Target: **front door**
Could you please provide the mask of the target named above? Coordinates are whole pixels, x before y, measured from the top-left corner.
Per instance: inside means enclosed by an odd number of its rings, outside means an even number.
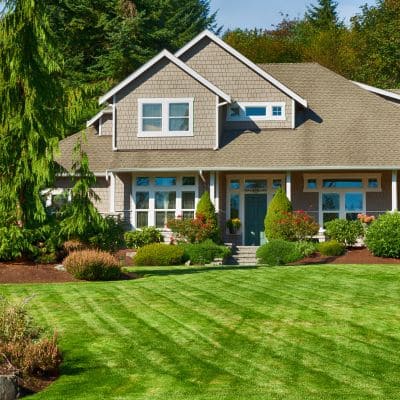
[[[245,194],[245,245],[250,246],[259,246],[264,235],[264,219],[266,214],[267,208],[267,194]]]

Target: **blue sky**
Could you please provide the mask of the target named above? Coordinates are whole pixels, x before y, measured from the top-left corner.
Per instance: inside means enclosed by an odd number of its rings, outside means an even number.
[[[281,19],[280,12],[287,14],[291,17],[303,17],[306,7],[311,3],[316,3],[316,0],[220,0],[211,0],[211,6],[213,11],[219,10],[217,17],[218,24],[224,26],[224,30],[237,27],[244,28],[271,28],[271,25],[278,23]],[[375,5],[375,0],[339,0],[339,10],[341,18],[348,22],[349,18],[358,12],[360,6],[366,3],[370,5]]]

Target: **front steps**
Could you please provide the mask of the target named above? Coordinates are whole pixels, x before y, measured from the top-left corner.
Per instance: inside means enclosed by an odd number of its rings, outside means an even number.
[[[257,261],[256,252],[259,246],[242,246],[228,245],[231,247],[232,255],[228,258],[227,263],[229,265],[243,265],[252,266],[257,265]]]

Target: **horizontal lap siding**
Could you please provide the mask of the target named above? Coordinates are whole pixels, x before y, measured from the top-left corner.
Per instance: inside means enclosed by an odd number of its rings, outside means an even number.
[[[255,102],[259,101],[274,102],[285,102],[286,106],[286,121],[274,121],[240,122],[224,122],[224,129],[229,130],[256,129],[273,128],[291,128],[292,124],[292,100],[285,94],[237,59],[209,39],[205,38],[181,56],[182,60],[199,73],[222,90],[231,96],[233,100],[240,102]]]
[[[384,211],[391,210],[391,171],[382,172],[381,184],[382,188],[382,192],[368,192],[366,195],[366,207],[367,213],[371,213],[378,212],[378,214]]]
[[[216,95],[193,78],[169,61],[161,61],[119,92],[117,96],[116,113],[117,135],[117,146],[118,150],[137,149],[207,149],[215,147],[216,135]],[[144,98],[194,98],[193,108],[194,120],[193,130],[194,135],[190,137],[172,137],[138,138],[138,100]]]
[[[293,172],[292,175],[292,204],[294,210],[301,210],[305,211],[310,215],[318,222],[319,197],[319,194],[316,192],[304,192],[304,182],[303,173],[299,172]]]

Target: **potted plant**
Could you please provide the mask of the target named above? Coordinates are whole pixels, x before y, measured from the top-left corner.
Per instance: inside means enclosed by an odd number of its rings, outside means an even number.
[[[232,218],[228,220],[227,219],[226,225],[231,235],[232,234],[236,234],[238,230],[239,230],[241,226],[241,222],[239,218]]]

